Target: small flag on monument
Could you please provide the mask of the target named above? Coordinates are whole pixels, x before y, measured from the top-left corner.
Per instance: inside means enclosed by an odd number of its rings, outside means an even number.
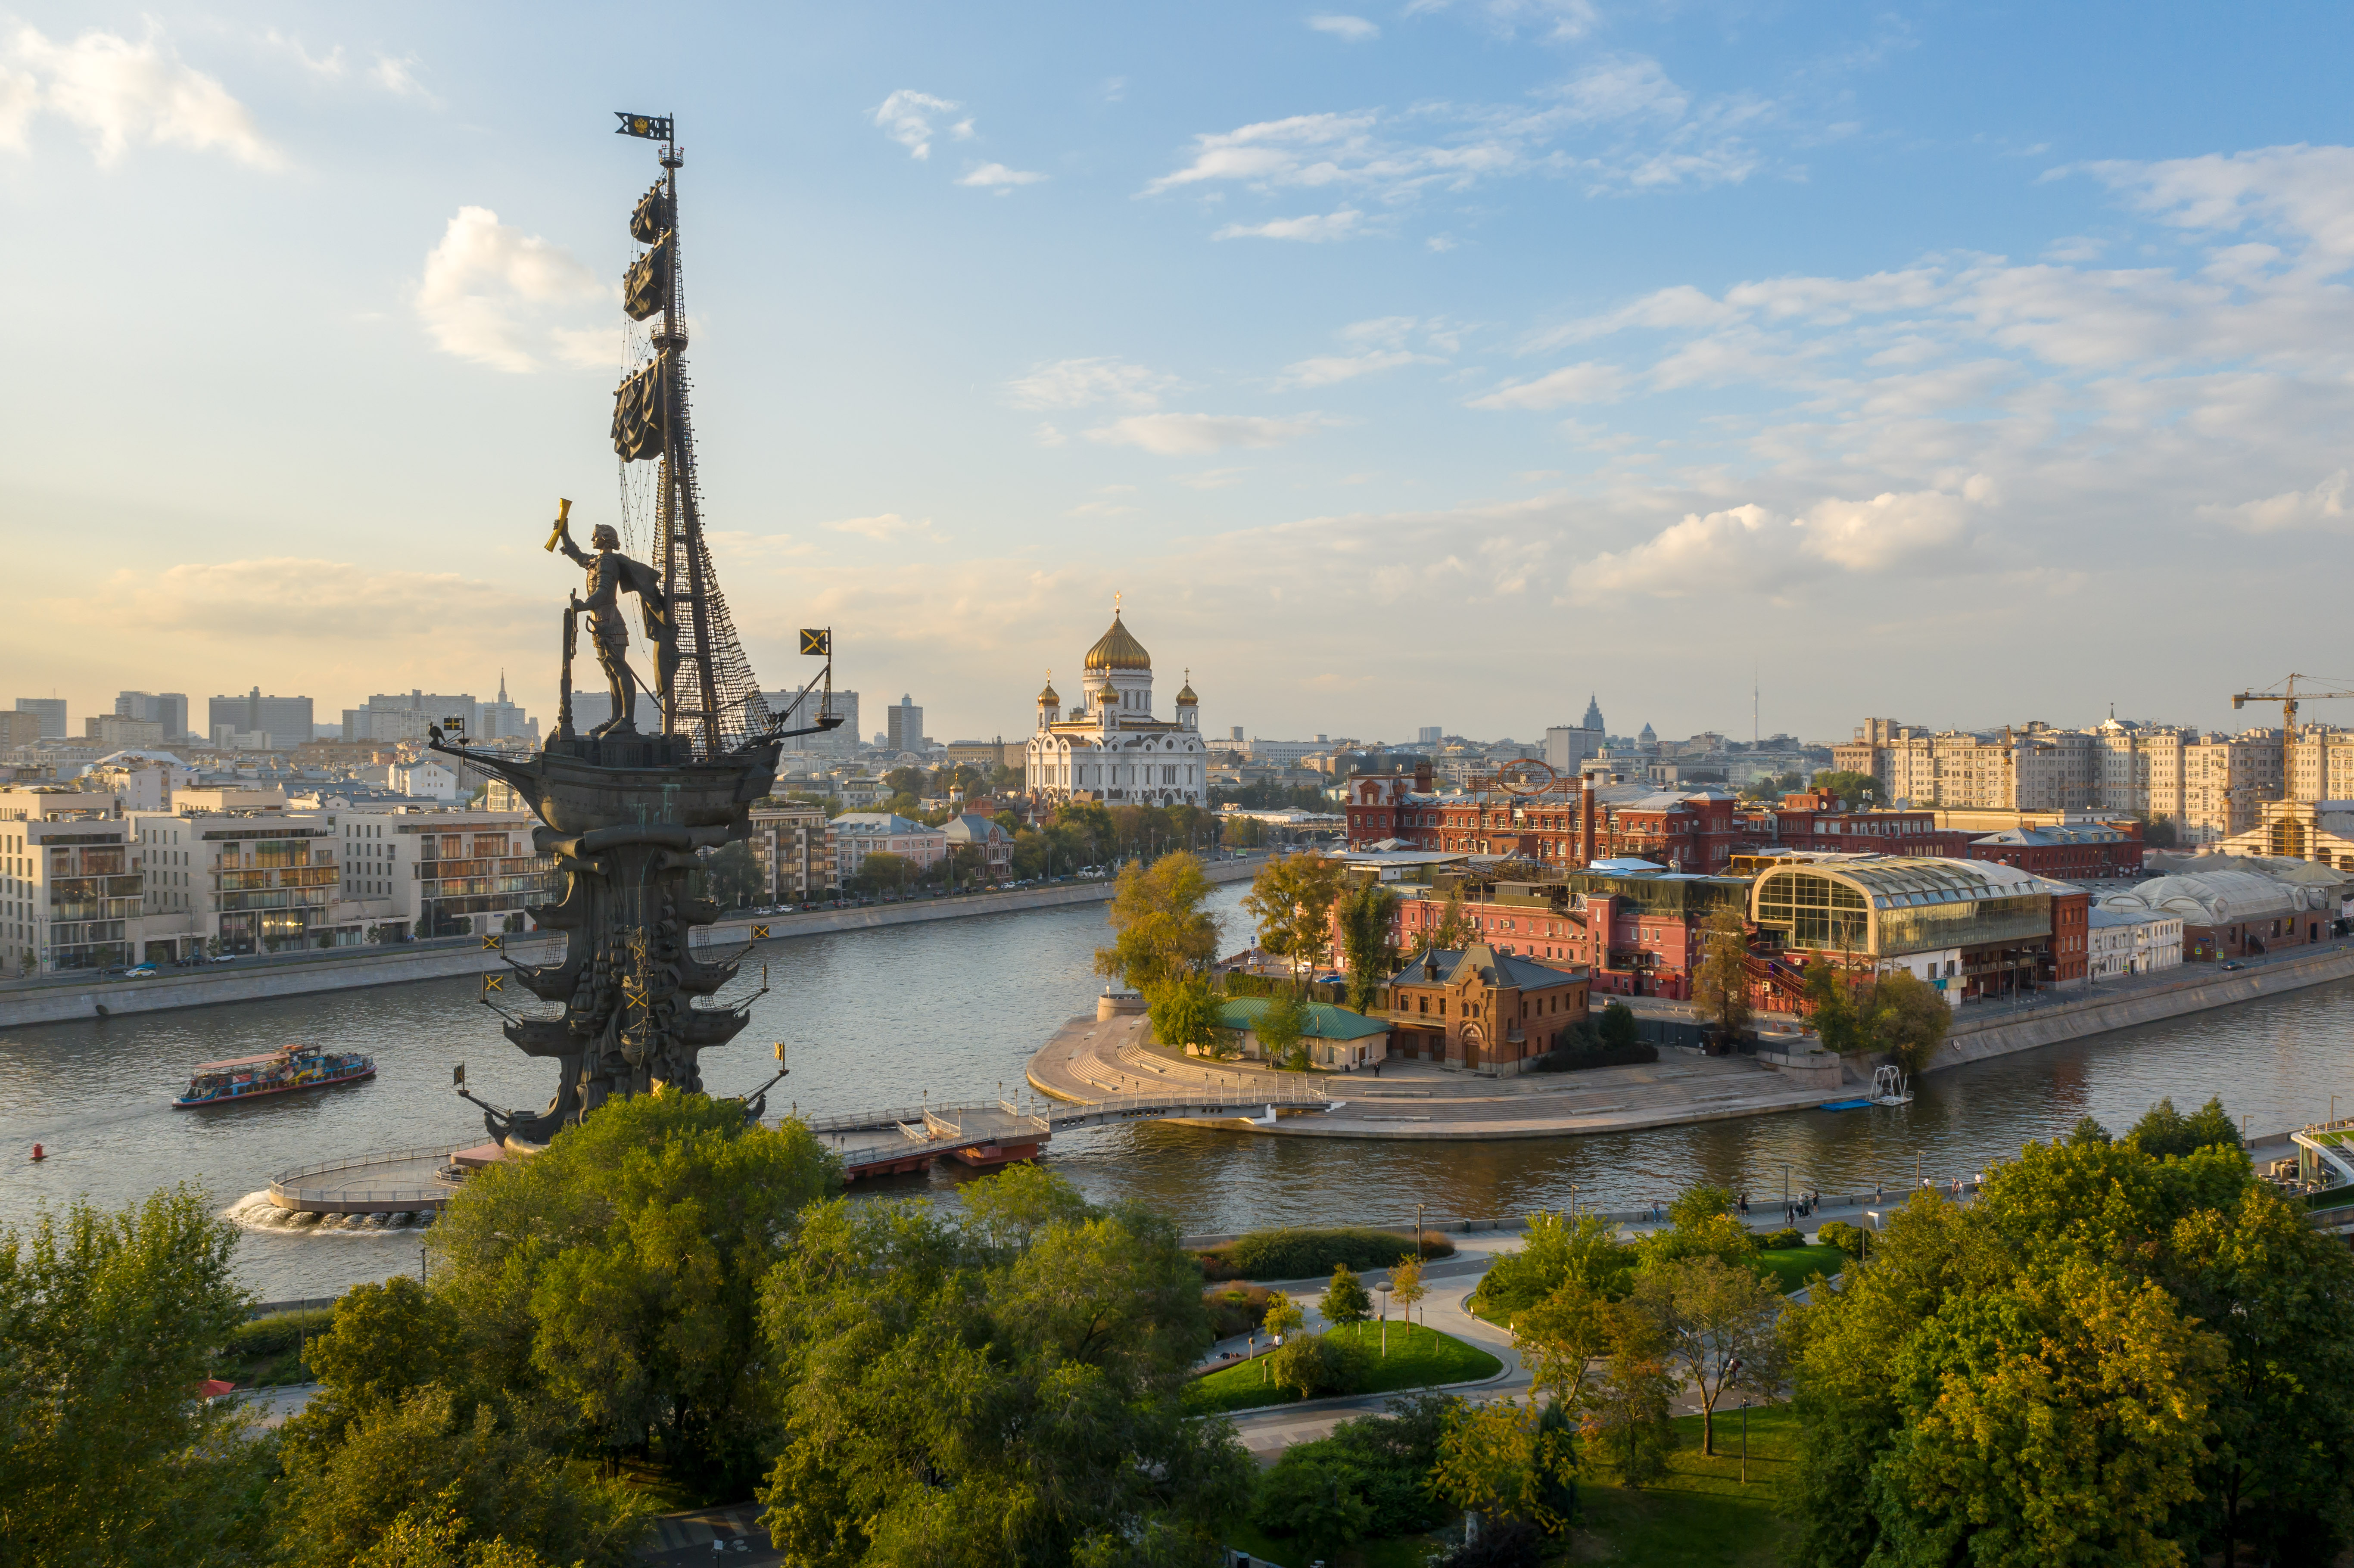
[[[616,133],[667,142],[673,139],[672,120],[668,117],[656,117],[615,111],[620,122]]]
[[[800,633],[801,653],[806,656],[825,656],[830,654],[830,630],[819,629],[802,629]]]

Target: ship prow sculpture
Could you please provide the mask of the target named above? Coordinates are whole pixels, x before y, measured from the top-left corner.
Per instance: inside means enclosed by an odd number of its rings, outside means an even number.
[[[716,920],[716,904],[690,892],[702,853],[750,835],[749,809],[771,790],[784,739],[833,729],[830,630],[802,630],[801,653],[825,659],[824,668],[775,713],[759,690],[720,591],[701,515],[685,369],[677,174],[684,161],[670,119],[622,114],[620,133],[659,143],[662,175],[635,207],[630,234],[647,247],[624,273],[624,312],[651,326],[642,364],[616,390],[611,436],[622,464],[656,463],[648,563],[628,556],[613,526],[597,525],[585,551],[571,538],[567,499],[546,544],[585,570],[586,586],[563,610],[559,716],[554,735],[528,758],[470,747],[463,735],[435,727],[429,747],[514,787],[539,820],[534,843],[566,874],[561,899],[527,911],[537,927],[566,934],[562,962],[511,966],[532,995],[562,1007],[560,1016],[510,1018],[504,1033],[523,1052],[555,1062],[558,1084],[545,1111],[534,1115],[482,1105],[492,1138],[514,1149],[535,1148],[609,1098],[671,1086],[701,1091],[700,1052],[728,1043],[748,1022],[748,1007],[707,1004],[738,973],[736,961],[705,963],[692,951],[691,932]],[[584,618],[609,691],[610,717],[583,734],[574,728],[571,677]],[[637,599],[650,680],[633,666],[623,596]],[[637,722],[642,688],[659,705],[659,732],[642,734]]]

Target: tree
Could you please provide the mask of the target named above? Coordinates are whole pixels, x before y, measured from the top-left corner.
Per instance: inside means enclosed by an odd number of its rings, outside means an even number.
[[[1008,1562],[1134,1563],[1203,1560],[1250,1497],[1253,1467],[1224,1422],[1192,1420],[1182,1393],[1212,1334],[1196,1263],[1168,1222],[1132,1209],[1102,1209],[1050,1191],[1058,1179],[1039,1171],[1023,1178],[1028,1230],[955,1225],[924,1202],[825,1202],[804,1212],[788,1251],[762,1287],[762,1355],[792,1390],[780,1451],[758,1495],[769,1508],[763,1522],[790,1562],[995,1564]]]
[[[338,1435],[351,1418],[398,1404],[419,1386],[440,1382],[454,1369],[463,1328],[447,1301],[431,1294],[421,1283],[402,1275],[384,1282],[355,1285],[335,1302],[332,1329],[311,1341],[302,1359],[323,1387],[294,1426],[298,1434]]]
[[[245,1318],[247,1297],[233,1275],[237,1235],[195,1189],[181,1185],[111,1214],[78,1201],[60,1213],[43,1208],[28,1230],[0,1229],[0,1561],[193,1565],[257,1557],[271,1454],[249,1441],[240,1417],[193,1397],[212,1352]]]
[[[1308,1050],[1304,1041],[1313,1018],[1306,1003],[1296,994],[1288,992],[1267,1000],[1259,1012],[1253,1030],[1271,1062],[1279,1067],[1301,1071],[1309,1069]]]
[[[1412,1324],[1415,1307],[1425,1298],[1427,1288],[1424,1281],[1422,1261],[1417,1255],[1406,1255],[1400,1257],[1391,1269],[1391,1296],[1398,1304],[1408,1326]]]
[[[1262,1319],[1262,1329],[1270,1340],[1278,1340],[1298,1331],[1305,1323],[1305,1312],[1289,1296],[1277,1291],[1270,1298]]]
[[[714,1487],[749,1478],[779,1422],[779,1390],[762,1370],[755,1311],[762,1277],[783,1255],[794,1213],[839,1181],[839,1165],[798,1120],[773,1130],[747,1124],[741,1103],[667,1090],[603,1105],[530,1159],[502,1161],[470,1176],[429,1234],[440,1273],[435,1287],[469,1328],[471,1373],[486,1390],[531,1391],[577,1425],[584,1443],[603,1457],[646,1454]]]
[[[1691,1256],[1647,1267],[1636,1278],[1632,1304],[1659,1331],[1667,1359],[1697,1391],[1702,1409],[1702,1453],[1712,1455],[1712,1415],[1717,1402],[1745,1368],[1764,1366],[1776,1357],[1776,1329],[1782,1304],[1778,1290],[1744,1265],[1734,1266],[1716,1256]]]
[[[1638,1024],[1631,1009],[1622,1002],[1615,1000],[1605,1005],[1598,1027],[1601,1043],[1606,1050],[1624,1051],[1640,1044]]]
[[[1263,847],[1266,842],[1266,829],[1264,823],[1256,819],[1245,817],[1229,817],[1223,821],[1220,831],[1220,842],[1227,848],[1241,849]]]
[[[1458,951],[1470,945],[1476,938],[1476,933],[1467,915],[1461,883],[1458,881],[1449,886],[1436,927],[1426,927],[1424,946],[1444,951]]]
[[[1267,1379],[1278,1387],[1288,1388],[1304,1399],[1354,1393],[1362,1384],[1364,1356],[1358,1349],[1323,1333],[1292,1331],[1286,1334],[1282,1345],[1267,1358]]]
[[[866,854],[854,878],[855,888],[868,894],[900,890],[918,875],[913,860],[892,852],[877,851]]]
[[[339,1568],[361,1561],[394,1530],[421,1535],[429,1525],[461,1547],[501,1542],[560,1563],[627,1568],[654,1509],[642,1495],[617,1484],[585,1484],[511,1422],[502,1423],[489,1403],[475,1405],[470,1417],[451,1390],[438,1386],[415,1389],[400,1403],[371,1407],[351,1422],[340,1443],[290,1446],[286,1474],[274,1495],[279,1521],[279,1559],[292,1568]]]
[[[1213,991],[1207,979],[1198,974],[1188,974],[1158,981],[1144,993],[1154,1039],[1167,1048],[1198,1047],[1202,1054],[1221,1057],[1227,1054],[1226,1038],[1233,1033],[1222,1026],[1218,995]]]
[[[1702,1015],[1713,1020],[1722,1036],[1736,1036],[1750,1022],[1747,927],[1740,910],[1729,905],[1712,910],[1702,924],[1704,956],[1692,979],[1692,1000]]]
[[[1571,1521],[1554,1505],[1574,1462],[1560,1427],[1543,1426],[1533,1398],[1525,1406],[1506,1397],[1483,1405],[1459,1407],[1440,1444],[1437,1461],[1429,1477],[1432,1489],[1456,1506],[1482,1515],[1488,1521],[1525,1520],[1550,1534],[1564,1531]]]
[[[1326,1320],[1335,1325],[1366,1321],[1371,1316],[1371,1298],[1359,1276],[1343,1264],[1338,1264],[1320,1301],[1320,1310]]]
[[[1604,1366],[1585,1390],[1577,1408],[1587,1452],[1613,1462],[1626,1485],[1637,1489],[1665,1473],[1674,1444],[1670,1404],[1677,1390],[1677,1380],[1669,1368],[1664,1341],[1648,1317],[1627,1303],[1609,1303],[1598,1315],[1604,1345]]]
[[[2187,1118],[2177,1112],[2169,1097],[2162,1098],[2125,1135],[2126,1139],[2153,1157],[2187,1155],[2205,1147],[2240,1148],[2243,1144],[2237,1128],[2217,1097],[2212,1097],[2197,1112]]]
[[[1634,1253],[1618,1240],[1616,1225],[1591,1212],[1572,1217],[1553,1212],[1529,1215],[1522,1246],[1498,1257],[1482,1277],[1474,1295],[1483,1310],[1511,1316],[1544,1299],[1572,1281],[1598,1296],[1624,1295]]]
[[[1296,1537],[1304,1551],[1320,1558],[1334,1556],[1365,1537],[1373,1520],[1373,1508],[1352,1489],[1347,1473],[1338,1465],[1315,1459],[1294,1461],[1288,1452],[1261,1482],[1256,1518],[1265,1530]]]
[[[1653,1272],[1684,1260],[1703,1257],[1717,1259],[1730,1267],[1747,1268],[1755,1250],[1755,1243],[1733,1213],[1736,1203],[1734,1194],[1723,1188],[1702,1185],[1689,1189],[1670,1203],[1668,1213],[1670,1224],[1643,1238],[1637,1245],[1641,1272]]]
[[[1112,945],[1095,953],[1096,972],[1119,978],[1129,989],[1147,993],[1156,986],[1201,971],[1216,958],[1220,922],[1203,907],[1214,892],[1198,859],[1180,850],[1162,856],[1148,869],[1133,861],[1121,868],[1107,918],[1115,934]]]
[[[1353,1011],[1370,1014],[1380,999],[1382,989],[1395,968],[1397,953],[1393,934],[1398,908],[1397,895],[1371,876],[1356,879],[1338,902],[1337,910],[1342,951],[1349,975],[1349,1002]]]
[[[1870,1033],[1861,1017],[1855,995],[1844,973],[1819,957],[1807,963],[1804,972],[1804,994],[1810,1021],[1826,1050],[1845,1056],[1873,1048]]]
[[[1877,804],[1882,800],[1881,783],[1873,775],[1844,770],[1819,770],[1813,775],[1812,788],[1829,790],[1833,796],[1851,806],[1868,801]]]
[[[1341,861],[1312,854],[1292,854],[1269,862],[1258,874],[1241,905],[1257,923],[1258,945],[1268,954],[1289,960],[1297,990],[1304,976],[1320,968],[1332,945],[1331,910],[1341,892],[1343,874]]]
[[[1888,1054],[1910,1075],[1917,1075],[1930,1066],[1950,1024],[1952,1011],[1942,993],[1907,970],[1897,970],[1880,977],[1872,989],[1868,1004],[1870,1012],[1869,1030],[1873,1044]]]
[[[1578,1280],[1563,1283],[1550,1297],[1512,1315],[1512,1340],[1532,1372],[1534,1385],[1551,1393],[1556,1406],[1575,1409],[1583,1400],[1595,1360],[1608,1354],[1614,1340],[1613,1307],[1606,1298]]]

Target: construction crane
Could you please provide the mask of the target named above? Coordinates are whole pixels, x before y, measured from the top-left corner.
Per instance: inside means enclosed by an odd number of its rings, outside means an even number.
[[[2297,691],[2297,681],[2317,679],[2292,672],[2277,691],[2247,691],[2233,694],[2232,701],[2235,711],[2250,702],[2277,702],[2282,705],[2283,718],[2279,800],[2287,801],[2292,798],[2291,770],[2296,716],[2301,702],[2307,700],[2354,698],[2354,689]],[[2317,781],[2317,788],[2326,790],[2327,776]]]

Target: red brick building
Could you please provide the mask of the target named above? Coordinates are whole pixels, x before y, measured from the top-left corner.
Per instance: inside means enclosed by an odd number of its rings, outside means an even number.
[[[1702,956],[1702,923],[1716,906],[1745,907],[1748,884],[1746,878],[1652,873],[1585,872],[1567,873],[1560,883],[1505,884],[1465,900],[1462,915],[1478,938],[1502,951],[1548,964],[1584,969],[1596,992],[1689,999],[1692,971]],[[1445,916],[1445,899],[1436,895],[1401,899],[1395,939],[1401,951],[1412,952],[1437,929]]]
[[[2138,823],[2084,823],[2012,830],[1970,838],[1958,857],[1996,862],[2046,876],[2065,880],[2134,878],[2142,873],[2144,847]]]
[[[1481,942],[1457,952],[1432,950],[1419,955],[1390,982],[1391,1054],[1441,1062],[1461,1068],[1516,1076],[1535,1057],[1553,1050],[1560,1036],[1587,1017],[1587,976],[1525,960]]]
[[[1651,791],[1630,786],[1587,787],[1582,780],[1564,780],[1542,791],[1518,793],[1499,789],[1444,797],[1428,792],[1426,768],[1409,784],[1405,775],[1362,776],[1351,781],[1346,807],[1349,848],[1363,850],[1384,843],[1417,850],[1520,858],[1570,872],[1603,859],[1637,857],[1672,870],[1707,874],[1724,870],[1736,848],[1755,835],[1746,831],[1732,797],[1712,789]]]
[[[2084,890],[2052,883],[2051,887],[2052,932],[2045,973],[2041,977],[2044,984],[2083,984],[2089,975],[2089,895]]]

